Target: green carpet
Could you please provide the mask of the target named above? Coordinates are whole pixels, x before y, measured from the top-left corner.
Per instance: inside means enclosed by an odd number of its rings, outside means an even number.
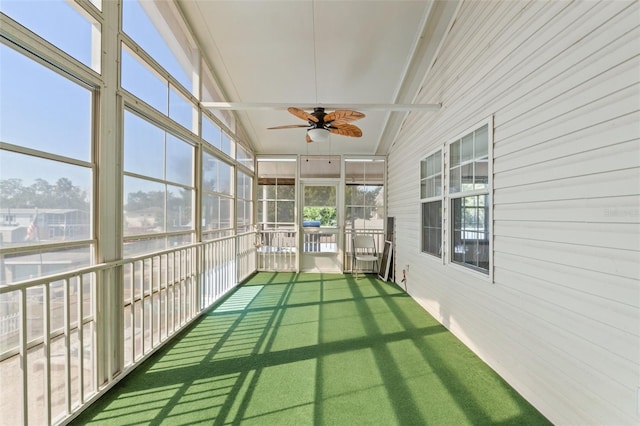
[[[275,273],[259,273],[200,319],[171,343],[157,353],[76,419],[73,424],[132,425],[136,424],[205,425],[241,424],[246,425],[526,425],[550,424],[543,416],[398,287],[369,276],[356,280],[350,275]]]

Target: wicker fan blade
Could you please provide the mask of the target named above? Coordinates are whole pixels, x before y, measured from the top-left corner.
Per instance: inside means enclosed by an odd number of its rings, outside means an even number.
[[[324,118],[325,123],[328,123],[334,121],[347,122],[351,122],[365,117],[365,114],[357,111],[349,110],[337,110],[327,114]]]
[[[361,129],[354,125],[348,124],[343,124],[338,127],[331,126],[327,128],[332,133],[345,136],[356,137],[361,137],[362,133]]]
[[[307,121],[311,121],[316,123],[320,120],[314,116],[307,112],[297,108],[293,107],[289,107],[287,110],[292,114],[297,117],[303,120]]]
[[[302,125],[286,125],[278,126],[267,128],[268,129],[281,129],[298,128],[305,128],[309,127],[308,125],[304,125],[300,124]]]
[[[311,143],[313,142],[311,138],[307,132],[306,137],[306,141],[307,143]]]

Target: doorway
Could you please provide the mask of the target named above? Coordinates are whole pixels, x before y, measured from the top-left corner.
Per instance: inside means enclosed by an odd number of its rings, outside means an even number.
[[[341,231],[340,202],[341,196],[339,181],[306,181],[301,184],[300,223],[300,270],[304,272],[342,273],[342,258],[343,236]]]

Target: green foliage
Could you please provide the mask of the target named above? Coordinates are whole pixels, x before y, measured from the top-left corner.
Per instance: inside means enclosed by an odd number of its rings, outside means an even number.
[[[304,220],[311,220],[320,221],[320,226],[330,226],[336,224],[337,214],[335,208],[327,207],[304,207],[303,212]]]
[[[29,186],[24,186],[21,179],[14,179],[0,180],[0,205],[4,208],[28,208],[75,209],[89,211],[89,202],[87,193],[79,187],[74,185],[68,178],[62,178],[58,179],[55,184],[51,184],[47,181],[40,178],[35,180],[35,182]]]

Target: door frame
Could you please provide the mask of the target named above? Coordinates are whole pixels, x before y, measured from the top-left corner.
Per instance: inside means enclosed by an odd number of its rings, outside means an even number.
[[[300,180],[298,199],[298,216],[299,220],[298,227],[299,233],[298,243],[299,263],[298,267],[300,272],[339,273],[343,272],[344,228],[343,227],[344,216],[343,195],[343,187],[341,178],[328,179],[324,178],[309,178]],[[307,186],[334,186],[336,190],[336,224],[335,228],[329,228],[332,234],[336,234],[336,252],[305,252],[305,248],[304,244],[305,238],[304,217],[303,213],[304,209],[304,191]]]

